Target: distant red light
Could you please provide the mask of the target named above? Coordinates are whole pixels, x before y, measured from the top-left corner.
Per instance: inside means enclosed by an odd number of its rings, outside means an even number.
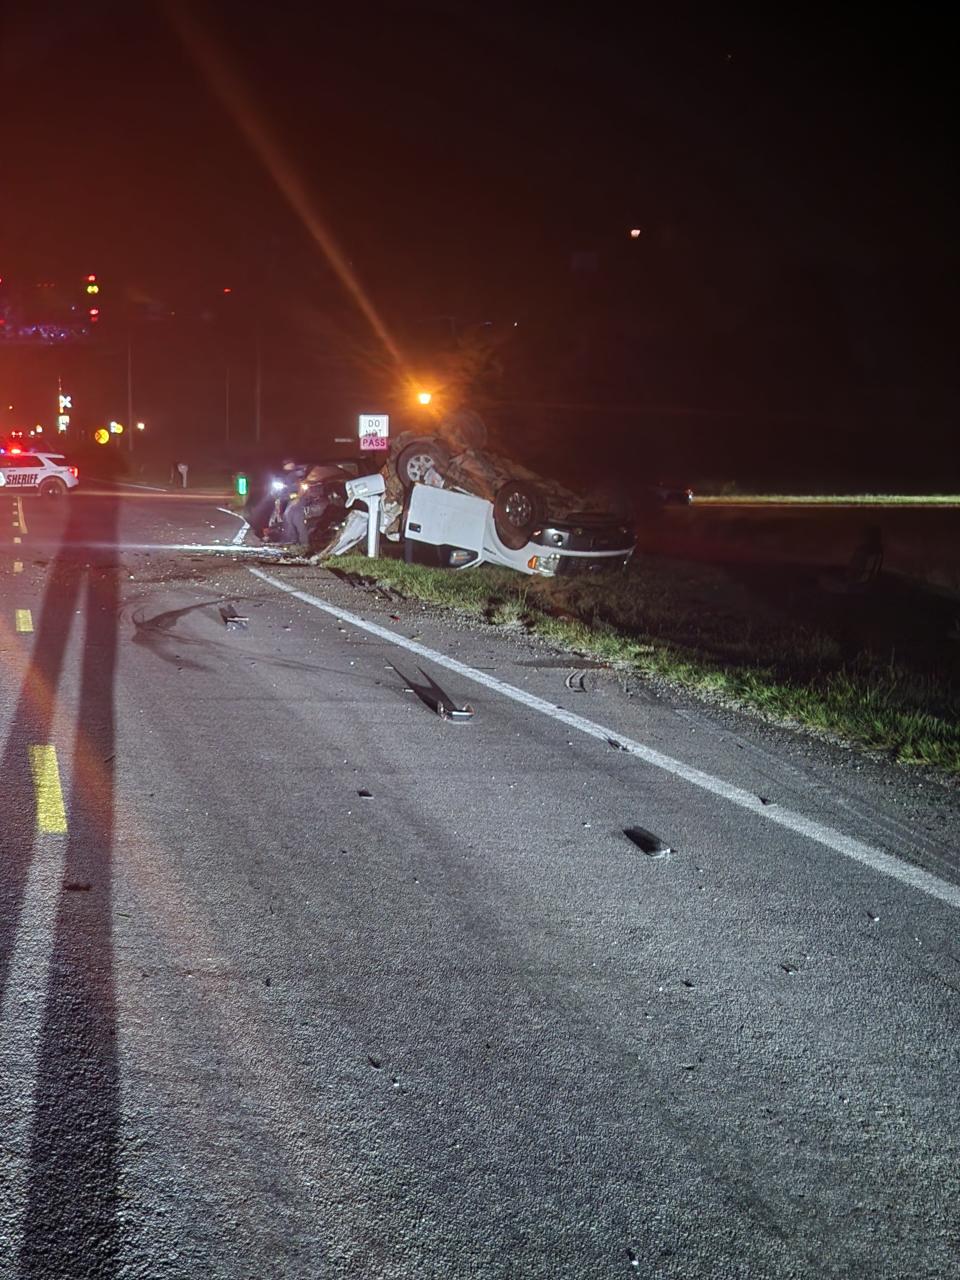
[[[16,445],[12,445],[9,450],[10,455],[17,455],[22,453],[21,447]]]
[[[222,291],[224,295],[229,294],[233,291],[231,287],[224,287]]]
[[[74,478],[78,478],[79,474],[79,470],[77,466],[70,466],[69,469]]]
[[[91,283],[96,282],[97,278],[95,274],[89,274],[86,278],[86,282]]]

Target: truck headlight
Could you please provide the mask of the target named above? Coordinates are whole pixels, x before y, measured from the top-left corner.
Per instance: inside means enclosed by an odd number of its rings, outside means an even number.
[[[561,557],[558,553],[552,553],[545,555],[537,555],[530,557],[526,566],[534,572],[547,576],[553,576],[558,569]]]

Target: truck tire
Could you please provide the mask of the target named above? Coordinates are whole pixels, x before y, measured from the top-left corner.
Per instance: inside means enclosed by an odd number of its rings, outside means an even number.
[[[450,454],[443,444],[432,437],[422,437],[414,440],[401,451],[396,462],[397,474],[405,491],[409,492],[415,483],[422,482],[431,467],[442,475],[450,463]]]
[[[502,543],[510,550],[520,550],[529,542],[533,533],[543,522],[545,506],[542,495],[536,486],[525,480],[508,480],[497,491],[494,501],[494,521],[496,532]]]

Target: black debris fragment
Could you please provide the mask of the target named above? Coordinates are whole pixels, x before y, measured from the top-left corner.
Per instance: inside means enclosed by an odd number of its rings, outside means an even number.
[[[358,796],[361,798],[373,798],[373,793],[366,788],[362,788],[357,791]]]
[[[569,690],[574,691],[585,692],[585,673],[582,669],[570,673],[565,680],[565,685]]]
[[[614,738],[608,738],[607,741],[609,746],[619,751],[628,751],[628,748],[625,744]]]
[[[765,806],[770,805],[775,802],[767,797],[760,795],[758,798],[761,804]]]
[[[469,720],[474,716],[475,712],[473,708],[469,704],[465,704],[461,707],[452,706],[439,699],[436,705],[437,713],[442,720]]]
[[[791,974],[798,972],[798,967],[788,962],[781,962],[780,966],[786,973]]]
[[[667,858],[674,850],[651,831],[638,826],[623,829],[623,834],[637,847],[648,856],[652,858]]]
[[[419,684],[408,677],[394,664],[389,664],[396,673],[404,682],[404,692],[414,692],[419,699],[445,721],[465,721],[473,718],[476,710],[469,704],[459,704],[424,671],[419,668],[424,684]]]
[[[91,890],[92,886],[90,882],[81,882],[69,881],[64,883],[63,889],[67,892],[86,892]]]
[[[377,1070],[381,1069],[382,1064],[381,1060],[368,1054],[367,1059],[370,1066]]]
[[[219,612],[226,628],[235,630],[240,629],[246,629],[249,618],[246,616],[238,614],[233,605],[220,605]]]

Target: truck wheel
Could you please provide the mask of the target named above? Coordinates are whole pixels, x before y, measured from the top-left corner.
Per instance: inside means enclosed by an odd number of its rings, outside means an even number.
[[[497,534],[503,544],[510,550],[520,550],[529,542],[533,533],[542,523],[544,516],[544,503],[542,495],[535,485],[523,480],[508,480],[497,492],[494,502],[494,521]]]
[[[414,440],[401,451],[396,461],[396,471],[405,491],[409,491],[415,483],[423,481],[431,467],[443,475],[450,461],[450,455],[446,448],[432,437],[422,437]]]
[[[51,477],[43,481],[39,487],[39,495],[46,497],[62,497],[67,491],[67,486],[63,481],[55,477]]]

